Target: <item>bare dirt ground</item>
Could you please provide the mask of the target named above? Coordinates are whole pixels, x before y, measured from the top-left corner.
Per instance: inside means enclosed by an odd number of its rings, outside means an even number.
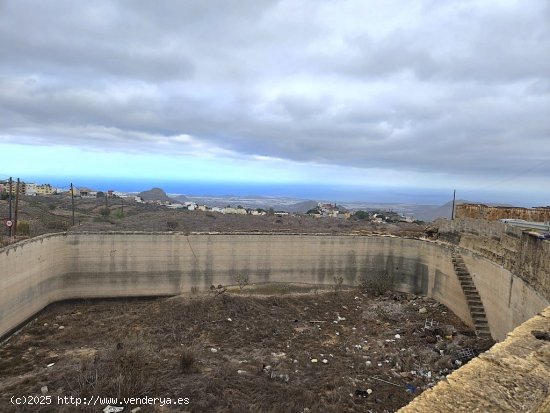
[[[172,210],[153,204],[143,204],[126,201],[123,207],[120,199],[108,199],[109,214],[104,216],[105,201],[101,199],[79,199],[75,201],[75,226],[72,226],[71,200],[66,197],[24,197],[20,200],[18,220],[29,223],[29,234],[20,234],[19,239],[50,233],[65,231],[169,231],[194,232],[266,232],[289,233],[329,233],[333,234],[354,232],[369,233],[387,233],[404,236],[419,236],[424,234],[424,227],[413,223],[379,224],[361,220],[334,218],[317,218],[307,215],[283,216],[259,216],[230,214],[226,215],[215,212]],[[0,246],[14,241],[5,236],[7,230],[3,229],[0,233]],[[8,215],[7,201],[0,201],[0,218]]]
[[[429,299],[401,293],[388,293],[379,297],[370,297],[355,288],[336,292],[317,290],[310,286],[272,284],[245,287],[243,293],[235,286],[223,294],[205,292],[192,295],[148,300],[83,301],[57,304],[48,308],[16,335],[0,346],[0,411],[5,412],[102,412],[106,404],[91,406],[60,405],[58,397],[156,397],[189,398],[188,405],[127,405],[123,411],[128,413],[137,406],[146,412],[394,412],[474,355],[493,344],[477,340],[473,332],[445,307]],[[16,406],[11,404],[10,396],[51,396],[50,405]]]

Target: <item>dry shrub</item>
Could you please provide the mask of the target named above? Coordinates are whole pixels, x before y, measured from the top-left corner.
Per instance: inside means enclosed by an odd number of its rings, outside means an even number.
[[[66,231],[69,227],[70,226],[68,222],[60,221],[51,221],[46,224],[46,228],[50,230],[59,230]]]
[[[173,231],[177,229],[179,225],[179,223],[175,221],[167,221],[166,223],[166,227],[168,231]]]
[[[335,276],[334,279],[334,290],[337,294],[342,288],[343,282],[344,280],[342,276]]]
[[[240,291],[242,291],[244,287],[248,285],[249,283],[249,279],[248,275],[244,274],[239,274],[234,276],[234,281],[238,284]]]
[[[188,350],[184,350],[180,355],[180,360],[179,364],[180,368],[183,373],[192,373],[197,371],[196,360],[195,355],[192,351]]]
[[[109,397],[139,397],[154,394],[159,394],[163,389],[159,388],[159,384],[156,380],[155,367],[159,365],[158,354],[143,340],[133,340],[123,343],[119,343],[111,349],[99,351],[93,360],[86,360],[81,363],[80,369],[76,372],[76,377],[68,378],[67,382],[75,393],[83,396],[104,395],[113,395]]]
[[[381,295],[393,289],[393,276],[388,274],[382,273],[373,273],[375,274],[365,275],[360,278],[359,285],[359,289],[364,293],[371,294],[375,296]]]

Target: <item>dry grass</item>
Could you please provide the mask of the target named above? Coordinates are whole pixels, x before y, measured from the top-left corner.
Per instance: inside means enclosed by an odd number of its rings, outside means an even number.
[[[25,411],[3,403],[10,394],[39,394],[41,386],[48,385],[50,395],[59,395],[119,397],[123,396],[190,397],[191,403],[185,411],[179,408],[142,406],[142,412],[301,412],[308,407],[310,411],[337,412],[392,411],[409,402],[414,396],[406,392],[405,385],[411,383],[422,389],[435,379],[409,375],[419,362],[436,374],[452,367],[451,352],[467,346],[477,346],[475,339],[459,334],[452,340],[433,342],[434,337],[420,333],[426,317],[418,314],[418,305],[428,306],[430,317],[463,333],[469,330],[443,307],[434,303],[395,293],[373,299],[354,291],[306,293],[314,287],[287,285],[295,294],[250,295],[252,291],[281,291],[281,285],[249,286],[244,295],[228,291],[224,300],[206,294],[150,300],[93,301],[59,304],[51,307],[34,322],[0,348],[0,406],[7,412]],[[101,411],[81,408],[37,407],[36,412]],[[355,396],[355,390],[373,389],[373,395],[365,398]],[[373,380],[374,376],[396,383],[400,388]],[[440,346],[450,354],[442,358],[433,346]],[[397,331],[403,338],[394,340]]]

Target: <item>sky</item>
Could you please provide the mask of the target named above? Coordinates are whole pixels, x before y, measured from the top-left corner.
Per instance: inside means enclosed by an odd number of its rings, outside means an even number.
[[[0,0],[0,179],[16,175],[27,181],[75,182],[90,186],[106,183],[122,191],[142,182],[168,186],[176,193],[203,192],[270,192],[269,188],[291,188],[288,195],[299,195],[302,187],[305,196],[339,197],[358,200],[385,193],[422,194],[438,194],[437,201],[450,199],[453,191],[476,200],[545,205],[550,205],[550,4],[545,0],[514,1],[360,0],[226,0],[194,1],[99,0],[85,3],[68,0]]]

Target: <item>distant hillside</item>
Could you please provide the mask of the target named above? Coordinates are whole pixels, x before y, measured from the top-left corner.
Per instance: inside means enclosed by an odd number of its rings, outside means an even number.
[[[159,188],[152,188],[152,189],[145,191],[139,193],[138,196],[142,198],[145,201],[162,201],[175,202],[177,203],[178,201],[167,196],[167,195],[163,189]]]
[[[452,200],[440,206],[423,206],[418,209],[414,211],[414,219],[425,221],[433,221],[439,218],[446,218],[450,219],[452,212]],[[466,200],[456,200],[456,205],[471,202]]]
[[[174,198],[174,199],[180,202],[188,202],[190,201],[189,198],[188,198],[184,195],[179,195]]]
[[[281,208],[284,211],[291,213],[305,213],[311,209],[317,207],[318,202],[309,200],[307,201],[299,202],[294,204],[285,206]]]

